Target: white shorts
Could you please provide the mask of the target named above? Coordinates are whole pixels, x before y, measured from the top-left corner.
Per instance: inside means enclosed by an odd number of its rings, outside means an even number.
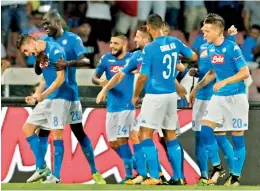
[[[72,103],[71,101],[71,106],[69,112],[69,114],[67,118],[67,124],[73,124],[82,123],[82,109],[81,102],[79,101],[73,101]]]
[[[32,112],[32,113],[28,118],[26,122],[32,124],[36,125],[41,126],[41,128],[49,130],[58,129],[64,129],[64,128],[66,124],[69,113],[69,111],[71,106],[71,102],[61,99],[57,99],[51,100],[47,99],[36,105],[36,106]]]
[[[131,131],[135,131],[139,132],[140,128],[140,118],[141,120],[140,114],[139,114],[135,121],[135,122],[131,130]],[[181,134],[180,130],[180,126],[178,121],[177,119],[176,128],[176,134],[177,136]],[[158,133],[160,137],[164,137],[162,130],[162,128],[158,128]]]
[[[146,94],[143,100],[142,106],[141,109],[140,126],[149,128],[157,130],[161,129],[161,128],[169,130],[176,130],[176,125],[178,117],[177,114],[177,96],[176,91],[175,93],[167,94]]]
[[[201,125],[202,119],[204,115],[204,113],[209,103],[209,100],[207,100],[195,99],[195,102],[193,106],[192,113],[192,130],[195,131],[201,131]]]
[[[212,97],[207,108],[204,113],[204,116],[202,120],[208,120],[217,123],[217,127],[214,131],[238,131],[247,130],[248,128],[248,117],[249,107],[248,100],[246,94],[238,94],[240,95],[226,96],[212,96]]]
[[[134,124],[135,120],[135,110],[123,110],[125,111],[117,112],[107,112],[106,117],[106,132],[108,140],[109,141],[116,141],[118,137],[119,138],[128,138],[130,134],[130,130],[131,130]]]

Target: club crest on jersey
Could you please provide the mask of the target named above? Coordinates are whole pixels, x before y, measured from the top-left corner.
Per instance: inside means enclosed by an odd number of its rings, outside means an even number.
[[[222,54],[218,55],[213,55],[211,56],[211,60],[212,64],[224,64],[224,55]]]
[[[111,65],[110,67],[110,71],[113,73],[117,73],[121,71],[124,67],[125,66]]]
[[[65,45],[67,44],[67,39],[63,39],[65,40],[62,40],[62,44]]]
[[[40,68],[48,68],[49,66],[49,61],[45,62],[42,62],[39,64]]]
[[[203,50],[200,55],[201,58],[204,58],[208,56],[207,50]]]

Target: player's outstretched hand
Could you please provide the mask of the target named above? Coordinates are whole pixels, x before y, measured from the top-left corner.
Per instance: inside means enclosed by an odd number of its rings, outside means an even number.
[[[36,99],[32,96],[28,96],[25,98],[25,102],[29,105],[35,105],[36,103]]]
[[[138,97],[133,97],[132,99],[132,103],[136,108],[140,107],[138,105]]]
[[[58,62],[55,63],[54,66],[57,71],[60,71],[66,68],[67,66],[68,68],[68,63],[62,59],[59,59]]]
[[[224,81],[218,81],[220,82],[216,82],[213,87],[214,92],[217,92],[226,85],[226,82]]]
[[[198,69],[196,68],[191,68],[189,71],[189,75],[195,77],[196,77],[198,73]]]
[[[105,101],[106,96],[106,92],[102,90],[98,95],[96,99],[96,103],[98,104],[103,101]]]
[[[189,102],[192,106],[194,104],[196,95],[196,90],[194,87],[193,89],[189,96]]]
[[[237,29],[233,24],[228,30],[228,34],[232,36],[232,35],[236,35],[237,33]]]
[[[39,102],[41,102],[46,98],[41,94],[34,94],[33,97],[34,98]]]

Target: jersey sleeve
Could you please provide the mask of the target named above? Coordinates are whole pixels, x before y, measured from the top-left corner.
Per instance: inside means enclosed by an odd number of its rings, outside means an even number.
[[[86,54],[88,53],[86,48],[85,48],[81,38],[79,36],[75,36],[73,41],[72,44],[74,53],[78,56],[76,57],[80,57],[81,54]]]
[[[192,49],[198,52],[201,45],[201,37],[199,36],[198,35],[194,41],[193,46],[192,44]]]
[[[194,53],[191,49],[184,44],[178,39],[178,47],[180,51],[181,54],[186,58],[190,58]]]
[[[138,69],[138,63],[136,55],[133,55],[130,59],[128,63],[122,70],[122,72],[126,73],[124,74],[129,74],[135,70]]]
[[[106,55],[102,56],[99,62],[95,71],[96,73],[102,75],[104,72],[106,68],[105,61],[105,56]]]
[[[66,58],[65,59],[65,55],[64,51],[60,50],[62,49],[54,48],[52,54],[51,59],[53,60],[50,62],[54,63],[58,62],[59,59],[61,59],[65,60]]]
[[[239,70],[243,67],[247,65],[247,64],[244,58],[241,50],[237,44],[236,43],[233,47],[233,50],[231,50],[232,52],[232,58],[238,70]]]
[[[143,74],[149,75],[151,68],[151,61],[152,63],[151,54],[151,49],[149,52],[147,45],[143,50],[143,61],[141,67],[140,73]]]
[[[229,35],[228,33],[227,39],[232,40],[230,41],[236,42],[236,35]]]

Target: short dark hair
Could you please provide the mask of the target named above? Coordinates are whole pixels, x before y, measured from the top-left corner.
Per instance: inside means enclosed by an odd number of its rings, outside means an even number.
[[[225,22],[223,18],[217,14],[213,13],[209,13],[206,17],[204,21],[205,24],[214,24],[216,25],[223,30],[224,30],[225,26]]]
[[[260,31],[260,26],[255,24],[251,26],[251,29],[256,29]]]
[[[16,44],[17,49],[19,50],[24,43],[25,43],[30,39],[36,39],[34,37],[27,34],[23,34],[19,36]]]
[[[157,14],[152,14],[148,16],[147,23],[149,25],[153,28],[155,29],[159,29],[162,28],[162,27],[164,23],[161,16]]]
[[[120,32],[114,32],[111,37],[117,37],[122,39],[123,40],[127,40],[127,37],[124,33]]]
[[[150,41],[152,40],[152,36],[150,34],[147,30],[147,27],[144,25],[142,25],[138,27],[137,31],[141,31],[143,33],[148,36]]]
[[[63,19],[62,18],[58,12],[54,9],[55,10],[51,10],[47,12],[44,16],[44,17],[48,17],[52,19],[54,19],[59,22],[62,22]]]

